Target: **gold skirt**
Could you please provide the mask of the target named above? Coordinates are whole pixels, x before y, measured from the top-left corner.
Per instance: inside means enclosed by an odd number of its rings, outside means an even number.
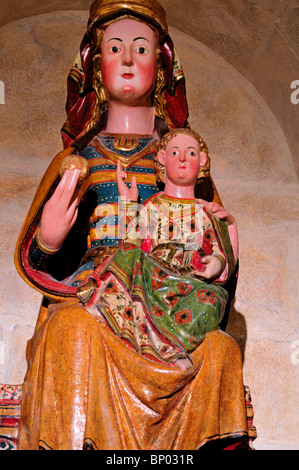
[[[196,450],[210,440],[247,436],[247,428],[241,355],[238,345],[230,336],[219,330],[208,333],[200,346],[190,355],[193,364],[186,372],[175,365],[165,365],[148,360],[122,342],[107,326],[85,310],[75,299],[61,303],[52,304],[39,322],[33,337],[28,343],[27,350],[28,368],[22,389],[21,422],[19,436],[19,450],[48,449],[79,450],[85,447],[104,450]]]

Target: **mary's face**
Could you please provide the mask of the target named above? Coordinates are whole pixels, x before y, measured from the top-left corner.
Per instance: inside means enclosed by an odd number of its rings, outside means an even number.
[[[155,84],[157,69],[156,43],[154,31],[144,23],[129,19],[124,19],[112,24],[105,30],[102,42],[101,53],[102,58],[101,67],[103,84],[109,95],[109,99],[133,106],[148,106],[150,103],[150,96]]]

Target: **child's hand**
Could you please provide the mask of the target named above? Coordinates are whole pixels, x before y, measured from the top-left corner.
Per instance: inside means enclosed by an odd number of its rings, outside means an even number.
[[[218,257],[211,255],[207,255],[209,256],[206,256],[201,259],[201,263],[205,265],[205,270],[203,271],[199,271],[197,270],[193,273],[197,276],[211,281],[218,278],[221,274],[223,270],[223,266],[221,262]]]
[[[133,176],[131,182],[131,186],[130,188],[126,185],[124,181],[127,177],[127,175],[122,166],[119,160],[118,159],[117,166],[117,181],[119,193],[121,197],[130,201],[137,201],[138,199],[138,191],[136,178],[137,177]]]

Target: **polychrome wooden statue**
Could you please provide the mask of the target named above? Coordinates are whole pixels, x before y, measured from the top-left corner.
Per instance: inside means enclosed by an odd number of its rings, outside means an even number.
[[[40,184],[20,234],[15,257],[17,269],[26,282],[45,296],[34,334],[27,347],[28,367],[23,386],[19,448],[24,449],[197,449],[210,442],[247,438],[247,429],[241,356],[238,346],[229,336],[218,329],[218,317],[210,331],[193,334],[191,349],[161,323],[158,310],[154,321],[154,305],[148,306],[133,295],[117,273],[107,282],[112,266],[124,267],[123,263],[116,263],[118,254],[126,252],[119,245],[119,218],[117,165],[125,169],[128,182],[137,189],[140,203],[158,194],[153,157],[160,139],[170,128],[186,128],[188,115],[183,73],[167,30],[164,9],[154,0],[119,1],[97,0],[92,5],[87,31],[81,44],[80,52],[68,78],[67,121],[62,130],[65,149],[55,157]],[[106,300],[110,296],[125,322],[120,326],[113,319],[99,310],[95,297],[100,300],[100,282],[104,282]],[[211,178],[208,164],[201,169],[205,178],[200,197],[204,200],[220,202]],[[199,302],[213,304],[216,289],[221,303],[222,290],[210,282],[210,289],[199,295],[198,285],[191,287]],[[235,263],[232,255],[224,257],[219,253],[217,266],[223,272]],[[186,280],[184,274],[176,274],[172,285],[186,294]],[[212,204],[210,209],[229,220],[235,223],[224,210]],[[177,315],[177,326],[187,325],[187,305],[185,315]],[[218,250],[230,245],[227,235],[225,244],[219,241]],[[174,302],[179,292],[173,297],[167,296],[168,307]],[[153,286],[162,282],[158,275]],[[213,238],[218,230],[212,228]],[[202,142],[200,150],[207,150]],[[141,312],[145,321],[140,321]]]

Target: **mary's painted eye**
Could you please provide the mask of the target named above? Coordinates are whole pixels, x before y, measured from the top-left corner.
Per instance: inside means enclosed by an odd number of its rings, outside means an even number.
[[[113,46],[109,49],[109,52],[116,53],[120,51],[120,47],[115,45]]]
[[[177,156],[178,155],[178,151],[177,150],[173,150],[175,151],[172,151],[171,155],[173,156]]]
[[[140,46],[136,48],[136,51],[140,54],[142,55],[147,54],[148,51],[147,51],[145,47],[141,46]]]

